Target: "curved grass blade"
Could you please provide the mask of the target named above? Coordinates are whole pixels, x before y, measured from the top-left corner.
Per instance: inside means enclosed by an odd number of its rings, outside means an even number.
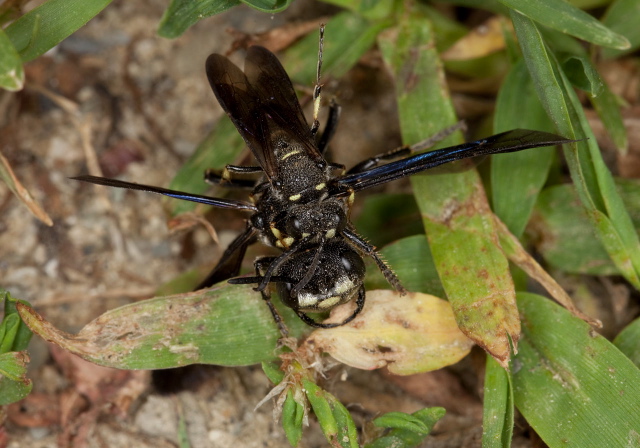
[[[399,412],[393,412],[385,414],[373,420],[373,424],[378,427],[391,429],[388,433],[371,442],[366,444],[364,448],[411,447],[415,447],[420,446],[423,441],[431,432],[436,423],[444,416],[446,412],[444,408],[434,407],[420,410],[410,414],[406,414]]]
[[[0,29],[0,87],[9,91],[18,91],[22,89],[24,84],[24,72],[21,59],[11,41],[6,34],[4,30]]]
[[[507,154],[492,158],[491,165],[491,189],[493,210],[516,237],[520,238],[530,217],[539,193],[546,181],[555,151],[551,146],[528,151],[523,151]],[[553,125],[547,116],[538,99],[524,61],[520,59],[512,68],[504,81],[497,98],[493,132],[498,133],[519,127],[554,132]]]
[[[631,220],[616,190],[611,174],[604,163],[595,139],[582,110],[580,103],[573,89],[553,55],[547,51],[541,35],[536,26],[531,20],[516,12],[512,12],[511,16],[530,72],[540,99],[547,113],[553,120],[560,134],[571,139],[589,139],[571,144],[565,153],[574,185],[591,221],[608,253],[620,271],[636,288],[640,288],[640,242]]]
[[[598,21],[594,17],[565,1],[547,0],[538,0],[534,1],[524,0],[498,0],[503,4],[532,20],[548,27],[579,38],[597,45],[623,50],[629,48],[630,44],[626,37],[614,32]]]
[[[566,58],[562,64],[562,66],[573,85],[585,91],[603,123],[605,129],[612,139],[617,148],[622,154],[626,154],[628,147],[628,140],[625,127],[623,122],[619,104],[616,97],[605,82],[600,76],[590,59],[583,50],[580,54],[573,55]]]
[[[240,0],[172,0],[161,19],[158,30],[158,34],[163,37],[172,39],[178,37],[182,34],[190,27],[202,19],[213,15],[221,13],[233,7],[241,4]]]
[[[411,178],[437,269],[461,330],[506,366],[510,353],[509,338],[518,341],[519,327],[513,283],[509,273],[508,261],[500,249],[491,214],[477,173],[472,169],[455,175],[416,175]],[[456,122],[448,91],[443,82],[442,65],[436,52],[432,33],[427,20],[414,11],[408,11],[401,19],[396,33],[380,35],[379,42],[383,56],[395,76],[401,127],[404,142],[410,145]],[[459,132],[440,143],[445,146],[462,142]]]
[[[239,0],[248,6],[258,10],[262,12],[269,13],[275,13],[280,12],[288,8],[293,0]]]
[[[112,0],[49,0],[20,17],[5,29],[7,35],[20,55],[23,62],[32,60],[48,51],[83,26],[105,8]]]
[[[518,305],[522,318],[523,335],[518,355],[513,359],[513,378],[515,402],[518,409],[548,446],[577,446],[584,448],[610,446],[623,447],[640,446],[640,387],[640,370],[612,344],[593,330],[589,325],[573,316],[567,311],[543,297],[532,294],[518,294]]]
[[[627,356],[636,366],[640,368],[640,318],[638,318],[625,327],[616,337],[613,342],[619,350]]]
[[[487,356],[484,389],[483,423],[482,448],[510,448],[513,434],[514,416],[514,403],[513,390],[511,378],[511,373],[505,369],[489,356]]]
[[[626,49],[622,50],[611,48],[604,48],[602,53],[605,58],[614,58],[631,52],[637,50],[640,46],[640,28],[637,23],[640,23],[640,3],[636,0],[616,0],[611,3],[604,16],[602,23],[611,30],[624,36],[630,41],[630,47]]]

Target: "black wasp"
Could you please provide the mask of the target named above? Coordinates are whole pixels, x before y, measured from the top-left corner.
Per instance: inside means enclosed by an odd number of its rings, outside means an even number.
[[[365,298],[363,280],[365,272],[364,255],[371,257],[392,286],[399,291],[404,291],[397,277],[381,258],[375,248],[358,235],[348,218],[355,192],[420,172],[455,160],[484,155],[510,152],[571,142],[563,137],[538,131],[516,129],[473,142],[415,155],[410,155],[433,144],[433,139],[397,149],[361,162],[346,173],[343,165],[328,162],[323,155],[338,123],[339,107],[332,102],[324,131],[320,135],[317,114],[320,97],[320,84],[318,80],[314,94],[315,111],[313,126],[308,125],[289,77],[274,54],[261,46],[252,46],[247,51],[244,72],[222,55],[212,53],[206,61],[206,72],[215,96],[234,124],[258,162],[259,166],[227,166],[221,175],[210,171],[205,172],[205,181],[252,189],[249,202],[210,197],[93,176],[81,176],[74,179],[102,185],[152,192],[179,199],[250,212],[246,228],[229,246],[212,272],[198,287],[203,288],[238,275],[247,247],[259,239],[265,244],[279,248],[282,252],[278,257],[262,257],[255,261],[256,276],[233,278],[228,282],[238,284],[256,284],[282,331],[286,331],[270,300],[269,285],[274,283],[283,303],[293,309],[303,321],[314,327],[331,328],[349,323],[363,309]],[[323,324],[312,319],[305,313],[326,311],[354,299],[357,306],[352,315],[339,324]],[[231,178],[233,174],[261,174],[259,181]],[[322,30],[317,74],[319,80],[322,57]],[[384,164],[400,156],[405,158]]]

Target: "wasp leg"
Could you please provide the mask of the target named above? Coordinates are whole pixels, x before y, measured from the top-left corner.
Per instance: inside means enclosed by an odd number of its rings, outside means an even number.
[[[356,308],[351,316],[350,316],[341,323],[333,324],[325,324],[317,322],[310,317],[306,314],[302,312],[297,311],[296,313],[300,318],[304,322],[309,325],[318,328],[322,328],[327,329],[334,328],[345,325],[353,320],[362,310],[364,306],[365,300],[365,290],[363,286],[359,289],[358,296],[356,300]]]
[[[268,307],[277,326],[283,338],[288,338],[289,332],[281,316],[271,301],[271,294],[268,288],[266,288],[260,291],[262,298]],[[277,259],[274,257],[264,257],[256,260],[254,264],[257,278],[263,278],[263,274],[265,271],[264,266],[270,266]]]
[[[376,263],[378,267],[386,279],[396,290],[402,294],[407,292],[396,275],[380,256],[374,246],[367,242],[360,236],[354,232],[348,229],[344,229],[341,233],[353,247],[371,257]]]
[[[296,241],[284,252],[272,261],[269,265],[265,272],[261,282],[258,286],[259,287],[253,288],[257,291],[263,291],[272,280],[272,277],[277,268],[299,250],[304,244],[308,242],[311,237],[307,237]]]
[[[367,159],[359,163],[350,169],[346,174],[352,174],[362,172],[378,166],[382,162],[390,161],[398,158],[405,157],[428,148],[443,140],[453,133],[459,130],[466,130],[466,125],[462,120],[457,123],[443,130],[430,137],[411,146],[405,145]]]
[[[256,181],[249,179],[236,179],[226,178],[224,172],[217,172],[211,169],[207,169],[204,174],[204,181],[212,185],[219,185],[227,188],[231,188],[246,189],[251,190],[255,187]]]

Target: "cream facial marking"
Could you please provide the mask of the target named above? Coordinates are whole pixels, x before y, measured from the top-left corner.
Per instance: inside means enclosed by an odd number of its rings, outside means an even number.
[[[291,201],[296,201],[300,199],[301,198],[301,194],[296,194],[289,197],[290,202]]]

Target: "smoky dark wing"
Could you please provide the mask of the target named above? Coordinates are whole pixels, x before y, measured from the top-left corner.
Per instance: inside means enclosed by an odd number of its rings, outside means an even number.
[[[248,49],[245,64],[244,71],[250,84],[258,94],[262,106],[267,115],[271,118],[278,128],[287,133],[298,142],[304,145],[311,158],[317,161],[324,160],[321,154],[314,144],[310,128],[306,120],[291,81],[285,70],[275,55],[265,48],[258,46],[253,46]]]
[[[159,194],[177,199],[200,203],[217,207],[244,210],[256,211],[256,207],[250,203],[228,199],[216,198],[157,187],[105,178],[94,176],[87,175],[83,176],[73,177],[70,179],[106,186],[149,192]]]
[[[476,141],[412,156],[358,173],[347,175],[336,179],[331,191],[336,194],[345,190],[345,187],[349,187],[355,191],[361,190],[424,171],[449,162],[473,157],[493,154],[515,152],[532,148],[549,146],[574,142],[574,141],[551,133],[522,129],[515,129]]]
[[[269,178],[276,177],[277,169],[268,121],[261,103],[259,95],[255,90],[243,72],[223,55],[211,54],[206,61],[206,71],[209,82],[214,93],[220,104],[228,115],[265,172]]]
[[[256,230],[252,227],[247,227],[228,247],[223,254],[218,263],[205,279],[194,289],[197,290],[205,288],[236,276],[240,273],[241,265],[248,247],[256,241]]]

